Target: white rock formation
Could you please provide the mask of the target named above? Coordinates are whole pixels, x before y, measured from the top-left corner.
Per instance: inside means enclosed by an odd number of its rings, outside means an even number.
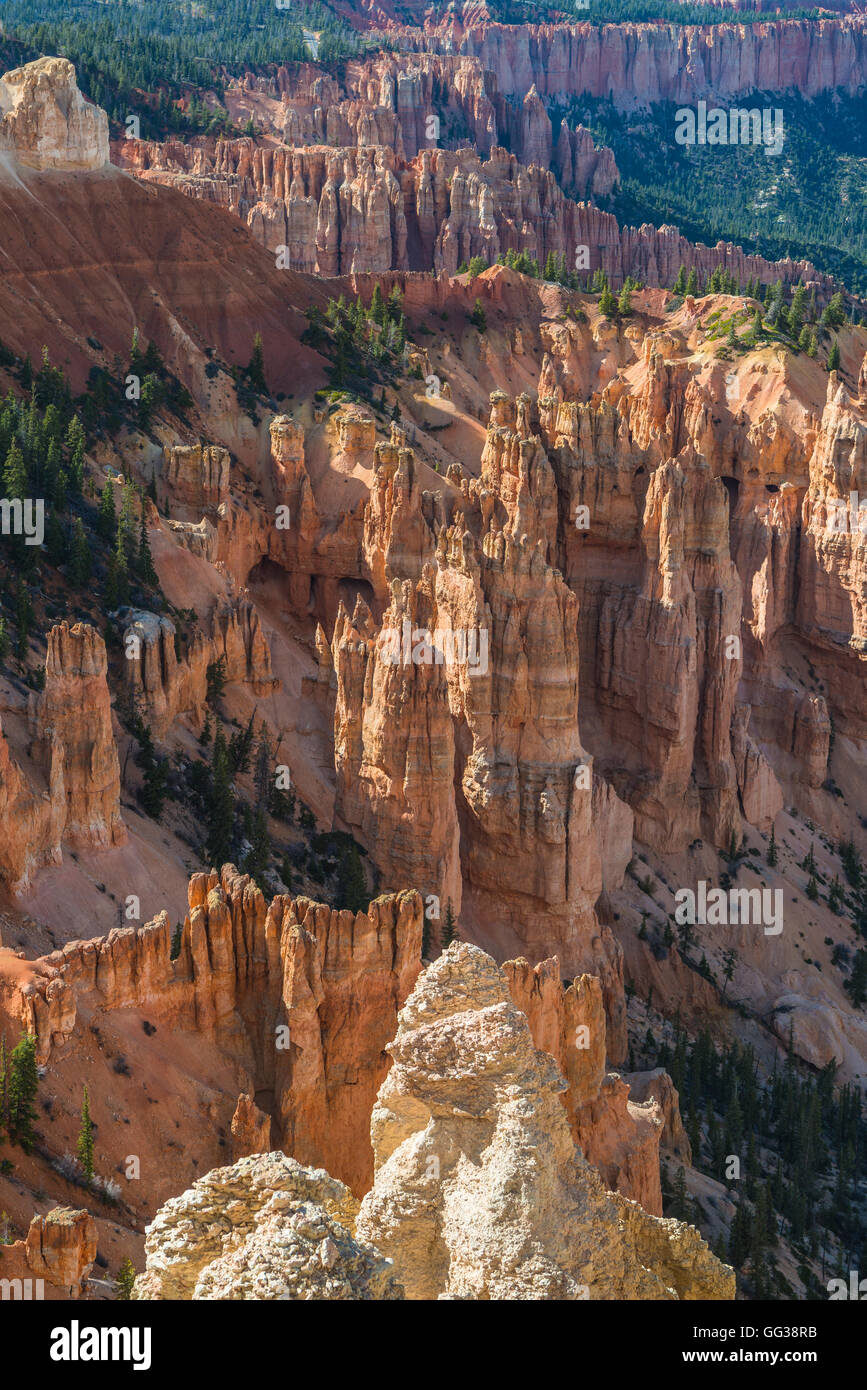
[[[358,1205],[348,1188],[321,1169],[307,1169],[279,1152],[245,1157],[230,1167],[215,1170],[198,1180],[189,1191],[165,1204],[146,1230],[146,1272],[135,1282],[135,1299],[209,1300],[391,1300],[403,1297],[386,1260],[350,1235]]]
[[[17,163],[38,170],[76,171],[101,169],[109,163],[109,133],[106,113],[99,107],[86,101],[78,89],[74,65],[67,58],[45,57],[0,76],[0,156],[8,150]]]
[[[395,1272],[409,1299],[591,1299],[626,1300],[733,1299],[735,1274],[714,1257],[696,1229],[682,1222],[652,1217],[634,1202],[608,1190],[574,1144],[559,1094],[566,1086],[551,1056],[534,1048],[526,1017],[513,1003],[503,974],[489,955],[466,943],[454,943],[420,978],[399,1016],[398,1036],[389,1048],[395,1062],[380,1090],[371,1125],[376,1164],[374,1186],[362,1202],[355,1233],[393,1259]]]

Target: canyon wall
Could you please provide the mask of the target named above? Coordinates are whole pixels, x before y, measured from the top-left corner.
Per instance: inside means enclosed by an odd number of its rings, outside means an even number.
[[[232,211],[246,221],[256,239],[287,268],[329,276],[368,271],[437,269],[454,274],[461,263],[479,255],[491,263],[507,251],[524,252],[544,265],[549,254],[564,256],[568,267],[604,271],[616,287],[628,276],[651,286],[672,286],[682,264],[705,279],[718,266],[742,280],[804,282],[816,287],[820,303],[834,292],[835,282],[806,261],[770,262],[723,241],[712,247],[687,241],[674,226],[621,227],[615,218],[589,202],[575,202],[568,194],[598,196],[609,193],[618,175],[611,152],[595,148],[588,132],[562,124],[554,151],[552,168],[523,164],[516,154],[494,145],[486,158],[472,150],[427,148],[407,162],[382,145],[340,149],[310,145],[294,149],[257,146],[250,138],[181,144],[125,141],[115,150],[118,163],[144,179],[171,186]]]
[[[756,91],[779,92],[795,89],[807,98],[840,88],[853,95],[867,83],[867,24],[860,14],[843,18],[770,20],[762,23],[703,26],[629,23],[597,26],[589,24],[509,26],[491,22],[469,27],[455,38],[408,29],[398,31],[398,43],[404,51],[437,52],[445,42],[460,56],[474,57],[495,77],[498,90],[506,96],[522,98],[534,84],[544,98],[562,99],[585,94],[610,99],[622,110],[663,101],[693,104],[700,98],[733,98]]]

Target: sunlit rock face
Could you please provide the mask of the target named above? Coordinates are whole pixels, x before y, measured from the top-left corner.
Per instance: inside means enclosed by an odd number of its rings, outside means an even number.
[[[66,58],[46,57],[6,73],[0,80],[0,152],[11,151],[17,163],[39,170],[75,171],[101,169],[109,163],[108,119],[103,110],[85,100],[78,88],[74,65]]]

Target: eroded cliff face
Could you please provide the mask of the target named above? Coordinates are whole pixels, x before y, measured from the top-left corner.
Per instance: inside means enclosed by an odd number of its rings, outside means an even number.
[[[120,772],[112,725],[105,642],[91,626],[79,623],[71,627],[64,621],[49,631],[44,690],[30,697],[26,707],[11,700],[4,711],[11,733],[0,732],[0,818],[5,832],[0,837],[0,877],[16,892],[27,888],[36,869],[46,863],[61,862],[63,845],[100,849],[123,844],[127,836],[120,812]]]
[[[772,344],[719,360],[713,317],[755,307],[724,295],[672,304],[663,292],[642,291],[625,326],[604,321],[593,300],[492,268],[468,285],[446,276],[384,275],[382,289],[400,288],[412,341],[405,365],[443,378],[436,400],[406,375],[387,384],[404,426],[361,404],[330,408],[300,386],[291,411],[264,422],[259,436],[214,412],[213,445],[167,447],[159,480],[168,517],[147,513],[156,562],[178,612],[194,580],[201,634],[179,657],[169,619],[132,610],[123,632],[141,645],[123,673],[160,738],[201,719],[207,663],[222,655],[245,696],[277,695],[277,669],[293,692],[269,717],[280,734],[299,708],[317,729],[291,729],[292,776],[317,778],[317,820],[355,833],[387,890],[365,913],[344,913],[301,898],[267,898],[232,868],[194,876],[177,952],[168,915],[27,962],[5,949],[1,982],[11,1021],[37,1033],[41,1061],[91,1070],[105,1035],[168,1081],[142,1134],[161,1153],[170,1125],[198,1138],[203,1162],[280,1147],[305,1164],[323,1164],[361,1195],[374,1180],[368,1114],[389,1066],[384,1052],[420,966],[423,898],[451,900],[461,932],[503,960],[514,1009],[490,964],[449,953],[474,981],[461,1013],[432,1003],[431,1047],[445,1041],[494,1107],[470,1133],[449,1068],[425,1051],[424,1029],[406,1023],[376,1125],[395,1134],[412,1196],[450,1252],[430,1277],[439,1291],[509,1287],[496,1256],[508,1239],[487,1197],[466,1240],[457,1227],[480,1134],[493,1140],[490,1175],[529,1184],[522,1237],[533,1251],[563,1214],[582,1209],[610,1241],[609,1284],[588,1241],[530,1267],[523,1290],[573,1294],[585,1282],[602,1296],[695,1296],[683,1268],[696,1258],[701,1289],[729,1287],[692,1239],[636,1214],[626,1197],[659,1211],[658,1145],[690,1159],[668,1079],[619,1076],[628,1052],[623,968],[632,924],[616,925],[634,840],[683,872],[699,838],[709,858],[750,825],[767,832],[785,804],[798,806],[838,840],[859,794],[864,731],[861,495],[867,398],[864,333],[842,329],[840,373]],[[108,849],[123,838],[104,649],[94,629],[62,625],[51,634],[44,691],[30,697],[4,683],[0,748],[0,852],[6,882],[21,887],[67,843]],[[731,937],[761,987],[768,1026],[816,1066],[842,1054],[855,1073],[864,1033],[833,980],[802,977],[790,941],[753,944],[744,925]],[[489,175],[517,217],[554,186],[493,147],[482,178],[453,152],[413,155],[435,192],[424,244],[454,258],[501,236]],[[545,1155],[557,1200],[536,1216],[521,1116],[497,1107],[516,1074],[495,1057],[491,1085],[472,1070],[489,1022],[478,983],[515,1046],[520,1081],[556,1127]],[[719,1009],[715,988],[672,951],[665,961],[631,942],[632,979],[656,987],[672,1015],[683,999],[699,1017]],[[442,1093],[451,1187],[434,1191],[412,1166],[407,1125]],[[389,1242],[403,1218],[384,1138],[377,1217]],[[574,1144],[616,1195],[585,1195],[574,1196]],[[185,1153],[147,1181],[161,1197],[193,1179]],[[847,741],[848,806],[831,789],[833,738]],[[537,96],[530,97],[525,137],[548,149]],[[357,276],[328,289],[369,300],[374,280]],[[215,1290],[249,1276],[231,1263],[215,1272]],[[566,1077],[563,1091],[529,1044],[529,1035]],[[583,146],[569,137],[551,155],[574,164]],[[141,213],[162,198],[127,180]],[[476,294],[488,315],[484,333],[467,324]],[[434,185],[455,158],[448,207]],[[262,284],[274,301],[268,258],[256,251]],[[352,153],[367,180],[369,149],[360,140]],[[192,225],[218,226],[191,202]],[[320,157],[305,145],[299,179]],[[521,1140],[515,1164],[504,1150],[513,1131]],[[125,1155],[105,1140],[110,1172]],[[167,1111],[176,1080],[185,1106]]]
[[[755,25],[680,26],[637,24],[592,26],[588,24],[512,26],[483,22],[449,36],[456,55],[476,58],[495,76],[500,93],[521,97],[535,84],[542,96],[563,97],[583,94],[610,98],[622,110],[661,101],[693,102],[702,97],[734,97],[756,91],[780,91],[793,88],[808,97],[839,87],[854,93],[867,82],[867,28],[861,15],[815,21],[778,19]],[[443,41],[440,35],[422,36],[417,30],[400,30],[401,46],[437,51]]]
[[[0,76],[0,156],[9,155],[19,165],[37,170],[74,171],[103,169],[109,162],[108,119],[102,109],[86,101],[78,89],[74,65],[66,58],[45,57]]]
[[[92,1012],[140,1009],[159,1024],[212,1044],[218,1054],[231,1059],[248,1097],[267,1097],[271,1141],[304,1163],[325,1164],[360,1193],[368,1185],[373,1167],[368,1135],[369,1111],[388,1064],[383,1048],[393,1033],[398,1007],[408,995],[421,965],[422,903],[416,892],[378,898],[365,913],[340,912],[305,899],[275,898],[269,905],[253,881],[227,864],[221,874],[195,874],[189,884],[189,906],[176,955],[172,951],[173,927],[166,913],[142,926],[117,929],[104,938],[72,943],[33,963],[17,997],[20,1022],[38,1037],[40,1062],[74,1055]],[[249,1105],[240,1107],[236,1138],[246,1130],[258,1146],[262,1119],[255,1121]]]
[[[530,427],[530,397],[514,402],[496,393],[478,481],[455,475],[445,493],[420,496],[411,450],[377,449],[373,488],[364,513],[365,575],[385,610],[379,623],[360,596],[351,616],[341,604],[335,624],[328,675],[335,679],[336,812],[368,842],[387,883],[409,880],[460,910],[463,895],[470,895],[479,930],[500,944],[514,938],[541,950],[556,941],[568,970],[592,969],[603,974],[612,1026],[612,1054],[621,1055],[623,1039],[617,946],[607,929],[599,928],[592,908],[603,887],[603,854],[614,879],[628,861],[629,816],[593,818],[594,767],[579,738],[577,612],[574,596],[550,561],[557,514],[556,483],[548,458]],[[614,794],[597,783],[597,807]]]
[[[226,680],[246,685],[256,695],[265,698],[281,686],[278,678],[273,675],[270,650],[256,609],[246,595],[231,592],[215,601],[208,622],[197,628],[188,649],[179,653],[176,646],[176,628],[170,618],[142,610],[125,608],[118,613],[123,630],[126,681],[129,695],[156,738],[164,737],[181,714],[190,714],[195,722],[203,721],[206,706],[208,666],[222,660]]]
[[[566,265],[604,271],[617,287],[629,276],[651,286],[673,285],[681,264],[706,278],[720,265],[739,278],[793,284],[802,279],[827,300],[836,285],[808,261],[769,261],[723,241],[711,247],[689,241],[673,226],[620,227],[615,217],[580,197],[605,197],[618,179],[612,151],[595,147],[588,131],[562,124],[555,146],[543,163],[530,165],[496,144],[486,156],[466,148],[453,151],[429,144],[410,160],[402,160],[389,146],[273,148],[257,146],[249,139],[182,145],[127,141],[117,151],[117,161],[146,180],[170,186],[235,212],[282,267],[329,276],[354,273],[433,269],[451,274],[476,255],[491,263],[508,251],[522,252],[544,264],[549,254],[565,257]]]
[[[389,1257],[408,1298],[519,1299],[689,1299],[734,1297],[734,1273],[712,1255],[693,1227],[648,1216],[639,1206],[607,1190],[575,1146],[559,1095],[565,1084],[550,1055],[535,1049],[526,1018],[511,1002],[505,979],[492,960],[474,946],[454,944],[422,975],[400,1015],[398,1033],[389,1049],[395,1062],[379,1094],[371,1123],[376,1162],[375,1184],[362,1203],[355,1231]]]
[[[595,204],[612,192],[619,176],[613,152],[595,145],[589,130],[563,120],[555,131],[545,102],[598,88],[617,102],[697,99],[708,94],[702,79],[702,59],[716,64],[721,52],[707,36],[723,34],[724,67],[732,52],[725,26],[709,31],[677,29],[689,63],[653,74],[654,54],[665,49],[666,65],[678,47],[656,27],[623,25],[606,31],[560,26],[510,28],[492,25],[463,35],[464,57],[436,51],[443,41],[430,32],[424,42],[432,51],[381,56],[350,67],[341,82],[304,65],[266,77],[249,77],[239,90],[263,99],[253,108],[265,140],[121,141],[114,152],[120,167],[236,212],[281,266],[327,276],[394,270],[455,271],[476,255],[493,263],[502,252],[524,252],[544,265],[549,254],[564,256],[568,267],[604,271],[616,287],[628,276],[651,286],[673,285],[681,264],[706,278],[718,265],[742,279],[814,284],[823,300],[831,295],[834,282],[808,262],[768,261],[721,242],[713,248],[690,242],[671,226],[624,227]],[[862,83],[863,31],[846,28],[836,40],[833,20],[821,51],[843,72],[845,43],[857,36],[848,83],[853,89]],[[582,86],[571,86],[599,60],[601,32],[611,46],[611,68]],[[785,41],[784,57],[765,91],[794,85]],[[749,61],[717,95],[734,95],[748,79]],[[409,47],[418,42],[417,30],[405,35]],[[642,44],[651,48],[641,67]],[[762,60],[765,78],[774,62]],[[826,62],[818,91],[829,76]],[[689,93],[673,92],[678,80]]]

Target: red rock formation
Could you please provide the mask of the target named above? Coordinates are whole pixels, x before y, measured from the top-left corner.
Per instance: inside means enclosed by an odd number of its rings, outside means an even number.
[[[44,1217],[34,1216],[26,1238],[26,1259],[34,1277],[43,1278],[64,1291],[66,1297],[76,1298],[83,1290],[97,1253],[97,1232],[95,1220],[84,1210],[76,1210],[66,1207],[55,1207]]]
[[[395,269],[443,269],[454,275],[459,264],[479,254],[491,262],[507,250],[524,251],[544,264],[549,253],[564,255],[569,266],[577,265],[577,248],[587,248],[587,270],[603,269],[614,286],[630,276],[651,286],[672,285],[682,264],[705,279],[720,265],[739,278],[815,285],[820,301],[835,291],[834,281],[807,262],[769,262],[722,241],[712,248],[689,242],[673,227],[621,228],[614,217],[587,203],[573,203],[550,171],[550,125],[537,96],[525,110],[532,157],[543,163],[530,167],[498,145],[454,151],[428,146],[407,162],[384,146],[340,149],[309,145],[299,150],[262,148],[245,139],[184,145],[126,141],[115,153],[119,163],[145,179],[180,188],[187,194],[226,206],[247,221],[257,240],[290,268],[327,275]],[[579,195],[607,195],[618,175],[611,150],[596,149],[587,131],[561,129],[553,164],[566,190]]]
[[[103,848],[124,843],[127,833],[120,816],[120,778],[117,752],[112,731],[105,642],[91,626],[80,623],[71,628],[64,621],[49,631],[44,689],[30,699],[25,719],[30,741],[22,767],[0,728],[0,876],[17,892],[27,887],[34,870],[44,863],[61,861],[63,844],[89,848]]]
[[[500,93],[521,99],[534,83],[542,97],[562,98],[584,94],[612,99],[619,108],[628,110],[655,102],[691,103],[702,97],[732,98],[757,91],[781,91],[792,87],[808,98],[840,87],[854,94],[867,80],[867,27],[861,15],[817,20],[779,20],[750,25],[680,26],[629,23],[596,27],[589,24],[508,26],[489,22],[469,29],[453,41],[453,51],[477,59],[494,74]],[[438,50],[439,37],[400,30],[401,47]]]
[[[280,682],[272,674],[270,651],[257,612],[249,598],[242,594],[218,601],[210,615],[205,632],[197,627],[189,650],[176,654],[176,628],[169,618],[134,609],[122,610],[125,671],[129,689],[155,737],[162,738],[179,714],[190,713],[195,720],[202,719],[207,697],[207,671],[210,664],[222,658],[227,681],[249,684],[256,695],[264,696],[279,688]]]
[[[170,504],[173,511],[177,508],[192,510],[197,520],[204,512],[214,512],[229,495],[230,461],[229,451],[222,447],[197,445],[190,446],[174,445],[164,449],[164,462],[160,480],[164,504]]]
[[[650,1214],[662,1215],[658,1143],[663,1130],[663,1114],[655,1099],[630,1098],[630,1087],[615,1074],[605,1074],[606,1024],[600,979],[590,975],[581,976],[564,989],[557,957],[532,967],[524,958],[502,965],[513,1001],[527,1016],[535,1045],[553,1056],[568,1085],[561,1095],[573,1135],[587,1160],[599,1170],[607,1186],[640,1203]]]
[[[660,1149],[686,1164],[692,1164],[692,1155],[690,1143],[682,1122],[679,1106],[679,1096],[670,1076],[662,1067],[648,1071],[624,1074],[623,1080],[629,1085],[631,1099],[640,1102],[652,1101],[657,1104],[663,1119],[663,1126],[660,1138]]]
[[[251,1096],[241,1093],[231,1123],[231,1132],[233,1140],[235,1159],[252,1154],[270,1152],[272,1148],[271,1137],[271,1118],[258,1107]]]
[[[272,1094],[270,1142],[305,1163],[327,1166],[360,1193],[373,1176],[368,1117],[388,1064],[383,1049],[396,1028],[397,1011],[411,990],[421,965],[422,903],[415,892],[379,897],[364,914],[339,911],[303,899],[275,898],[269,906],[254,883],[227,864],[221,874],[194,874],[189,885],[189,913],[183,925],[179,955],[172,957],[172,926],[165,912],[146,925],[113,930],[106,938],[72,943],[36,962],[19,995],[22,1022],[38,1037],[41,1062],[74,1047],[80,1001],[105,1011],[138,1008],[179,1033],[190,1032],[210,1041],[236,1064],[248,1095]],[[264,1121],[250,1105],[235,1106],[236,1130],[264,1135]]]
[[[61,1301],[78,1299],[85,1292],[87,1279],[97,1254],[97,1224],[87,1211],[57,1206],[44,1216],[34,1215],[25,1239],[3,1246],[1,1279],[3,1283],[2,1299]]]

